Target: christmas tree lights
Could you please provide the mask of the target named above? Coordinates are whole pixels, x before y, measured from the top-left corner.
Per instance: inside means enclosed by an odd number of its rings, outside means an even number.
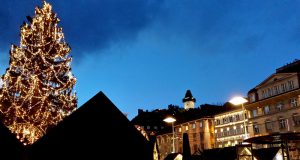
[[[77,99],[76,94],[72,91],[77,79],[72,75],[70,64],[73,59],[69,56],[70,48],[64,39],[62,28],[58,26],[59,20],[56,15],[52,10],[52,6],[45,1],[42,8],[35,8],[35,17],[27,17],[29,24],[26,23],[21,26],[20,33],[21,37],[20,46],[12,45],[10,51],[10,56],[9,67],[6,72],[2,77],[2,81],[0,91],[0,104],[1,120],[17,137],[24,145],[32,144],[65,117],[72,113],[77,108]]]

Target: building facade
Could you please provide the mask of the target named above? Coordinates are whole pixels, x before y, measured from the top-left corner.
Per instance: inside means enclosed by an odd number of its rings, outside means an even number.
[[[174,141],[175,145],[175,152],[178,153],[182,153],[183,149],[182,147],[183,145],[183,140],[182,138],[184,133],[187,133],[189,138],[189,142],[191,151],[191,154],[198,154],[196,153],[207,149],[211,149],[213,148],[215,144],[214,131],[214,119],[212,118],[202,118],[191,121],[186,122],[174,126],[174,131],[175,137]],[[157,143],[159,147],[160,155],[161,159],[162,159],[172,152],[173,138],[172,139],[173,135],[172,133],[166,133],[157,136]]]
[[[243,140],[250,136],[249,135],[247,129],[246,127],[245,129],[245,124],[247,123],[247,119],[244,118],[247,116],[243,116],[243,110],[241,106],[238,106],[234,109],[232,109],[222,113],[215,115],[214,119],[215,131],[214,129],[215,137],[215,148],[220,148],[234,146],[243,142]]]
[[[249,103],[245,107],[248,111],[249,118],[250,136],[252,137],[265,135],[276,132],[293,132],[300,131],[300,108],[299,103],[300,99],[299,78],[299,73],[275,73],[269,77],[264,81],[248,93]]]
[[[249,132],[251,138],[256,137],[272,135],[276,134],[295,133],[300,133],[300,87],[300,76],[299,72],[300,66],[300,61],[296,61],[296,62],[286,66],[277,69],[275,73],[270,76],[261,83],[254,88],[248,92],[248,96],[249,102],[245,106],[247,113],[249,117],[248,122]],[[288,145],[290,149],[289,152],[291,159],[300,159],[300,143],[297,141],[290,141]]]

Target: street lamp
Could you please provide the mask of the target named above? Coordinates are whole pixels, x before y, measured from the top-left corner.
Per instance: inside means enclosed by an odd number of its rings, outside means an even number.
[[[248,102],[248,100],[242,97],[238,96],[233,98],[229,101],[229,102],[234,105],[242,105],[243,119],[244,127],[245,139],[248,138],[247,132],[246,123],[245,109],[243,104],[247,102]]]
[[[163,120],[163,121],[168,123],[172,123],[172,138],[173,136],[172,141],[172,151],[173,149],[172,153],[175,153],[175,140],[174,127],[174,123],[176,120],[176,119],[172,117],[168,117]]]

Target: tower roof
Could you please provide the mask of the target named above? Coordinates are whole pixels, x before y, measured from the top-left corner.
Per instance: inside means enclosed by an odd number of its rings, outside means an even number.
[[[185,96],[182,101],[184,102],[188,101],[191,101],[196,102],[196,100],[192,95],[191,91],[189,90],[187,90]]]

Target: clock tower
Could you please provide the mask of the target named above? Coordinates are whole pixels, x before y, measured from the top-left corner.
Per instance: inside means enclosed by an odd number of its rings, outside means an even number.
[[[183,101],[184,105],[184,109],[186,109],[195,108],[195,104],[196,100],[192,95],[191,91],[189,90],[187,90],[185,96],[182,101]]]

